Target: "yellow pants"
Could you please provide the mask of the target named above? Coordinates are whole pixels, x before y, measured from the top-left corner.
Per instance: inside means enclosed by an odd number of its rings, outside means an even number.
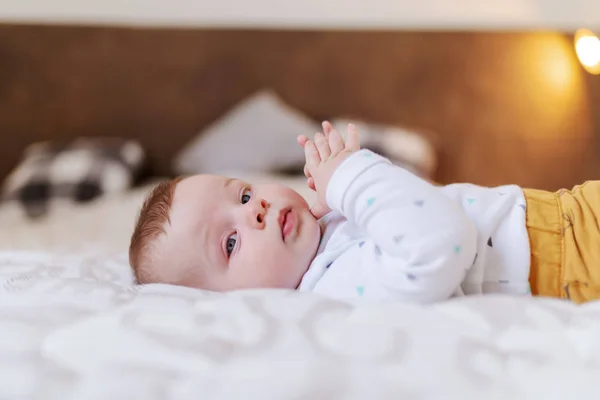
[[[526,189],[525,194],[527,205],[526,221],[531,247],[531,269],[529,278],[532,295],[563,298],[579,303],[600,299],[600,181],[589,181],[570,190],[561,190],[555,193],[546,191]]]

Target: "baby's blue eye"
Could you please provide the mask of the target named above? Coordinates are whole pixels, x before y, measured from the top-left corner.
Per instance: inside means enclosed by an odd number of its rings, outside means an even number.
[[[227,239],[226,248],[226,249],[228,256],[231,255],[231,254],[235,248],[237,241],[237,234],[233,234]]]
[[[249,190],[245,189],[243,194],[241,198],[241,203],[244,204],[248,203],[250,201],[251,197],[249,193]]]

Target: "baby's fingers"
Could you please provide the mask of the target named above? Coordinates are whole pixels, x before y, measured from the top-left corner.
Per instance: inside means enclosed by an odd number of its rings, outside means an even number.
[[[304,146],[306,163],[308,168],[312,165],[318,165],[321,161],[320,157],[314,142],[309,140],[307,140]]]
[[[304,147],[304,146],[308,140],[309,140],[307,136],[303,135],[299,135],[298,137],[297,135],[297,141],[300,146]]]
[[[348,127],[348,131],[347,129],[348,134],[346,140],[346,147],[347,149],[352,151],[356,151],[360,150],[359,134],[354,124],[349,124]]]
[[[328,138],[329,144],[331,150],[331,154],[334,156],[341,152],[344,148],[345,144],[343,139],[339,133],[335,130],[332,130],[330,133]]]
[[[305,163],[303,171],[305,176],[310,179],[311,175],[308,169],[308,167]]]
[[[315,136],[315,144],[319,154],[321,160],[325,160],[328,159],[331,154],[331,152],[328,141],[322,133],[317,133]]]
[[[326,137],[332,132],[333,128],[333,127],[330,122],[326,121],[323,121],[322,125],[323,131]]]

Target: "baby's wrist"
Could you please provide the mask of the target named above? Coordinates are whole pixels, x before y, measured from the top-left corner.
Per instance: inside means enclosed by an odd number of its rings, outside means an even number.
[[[343,200],[346,193],[352,184],[363,171],[371,165],[377,162],[376,154],[368,150],[364,149],[349,153],[347,157],[338,165],[332,173],[328,182],[325,195],[326,203],[331,209],[343,213]]]

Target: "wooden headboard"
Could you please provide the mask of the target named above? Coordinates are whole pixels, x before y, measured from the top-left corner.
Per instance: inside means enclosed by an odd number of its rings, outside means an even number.
[[[596,143],[600,133],[600,78],[583,72],[575,58],[571,36],[548,32],[291,31],[172,29],[134,29],[107,27],[0,25],[0,178],[16,164],[24,148],[33,141],[67,139],[79,136],[120,136],[137,138],[147,148],[155,174],[170,174],[172,156],[201,129],[245,97],[262,88],[273,88],[285,101],[313,117],[349,116],[382,123],[399,124],[435,132],[440,140],[439,182],[469,181],[486,185],[512,183],[549,189],[556,189],[600,177]]]

